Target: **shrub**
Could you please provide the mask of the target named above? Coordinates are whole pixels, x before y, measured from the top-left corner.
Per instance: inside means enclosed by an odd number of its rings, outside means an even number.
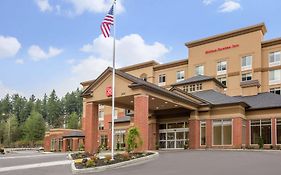
[[[90,161],[89,159],[86,163],[86,166],[87,168],[92,167],[96,164],[95,163],[94,161],[90,159]]]
[[[280,145],[276,145],[276,149],[279,150],[281,149],[281,146]]]
[[[127,152],[131,152],[138,148],[143,143],[141,139],[139,131],[136,127],[133,127],[129,129],[128,132],[126,140],[127,148]]]
[[[264,142],[262,137],[259,137],[258,146],[259,144],[259,149],[263,149],[264,145]]]
[[[106,155],[104,159],[105,164],[106,163],[109,163],[112,159],[111,155]]]
[[[79,146],[79,151],[84,151],[84,146],[85,145],[81,144]]]
[[[89,157],[91,158],[90,159],[95,162],[98,160],[98,157],[94,155]]]
[[[128,152],[126,152],[122,154],[123,159],[125,160],[129,160],[130,158],[130,156]]]

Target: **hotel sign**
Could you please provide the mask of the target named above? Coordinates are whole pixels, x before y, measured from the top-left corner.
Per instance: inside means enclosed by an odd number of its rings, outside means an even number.
[[[107,97],[111,97],[112,95],[112,88],[113,87],[110,86],[106,87],[106,95]]]
[[[214,49],[205,51],[205,54],[208,54],[217,52],[227,50],[234,48],[240,47],[239,46],[239,44],[233,44],[228,46],[222,47],[221,47]]]

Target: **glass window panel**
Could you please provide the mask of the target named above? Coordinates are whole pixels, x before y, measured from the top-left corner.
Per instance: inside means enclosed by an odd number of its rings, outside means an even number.
[[[260,126],[251,126],[251,144],[258,144],[260,135]]]
[[[205,125],[202,125],[201,123],[201,131],[200,129],[201,135],[201,145],[206,145],[206,129]]]
[[[184,122],[180,122],[182,123],[177,123],[177,128],[184,128]]]
[[[162,140],[166,140],[166,133],[160,133],[159,135],[159,139]]]
[[[276,127],[277,131],[277,144],[281,144],[281,119],[277,119],[277,129]]]
[[[167,141],[167,148],[175,148],[175,141]]]
[[[222,143],[222,126],[221,125],[219,126],[214,126],[213,129],[213,144],[216,145],[221,145]]]
[[[166,148],[166,141],[160,141],[159,144],[159,148]]]
[[[175,133],[173,132],[171,133],[167,133],[167,140],[174,140],[175,138]]]
[[[176,148],[184,148],[184,141],[176,141]]]
[[[166,129],[166,124],[160,124],[159,127],[159,129]]]
[[[185,139],[184,138],[184,132],[177,132],[176,135],[176,139],[181,140]]]
[[[231,145],[232,143],[232,127],[231,125],[227,125],[225,126],[224,124],[223,129],[223,141],[224,143],[222,144],[227,145]]]
[[[264,144],[271,144],[271,125],[263,125],[262,123],[261,128],[261,135],[262,133],[261,137],[263,138]]]

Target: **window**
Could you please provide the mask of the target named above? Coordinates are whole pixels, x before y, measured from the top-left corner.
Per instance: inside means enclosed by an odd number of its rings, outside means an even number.
[[[244,56],[243,58],[242,56],[242,60],[241,63],[242,61],[241,69],[242,71],[252,69],[252,56]]]
[[[184,71],[178,71],[176,74],[176,81],[178,82],[184,80]]]
[[[276,123],[277,127],[276,125],[277,137],[277,144],[281,144],[281,119],[277,119]]]
[[[220,61],[222,62],[218,62],[217,65],[217,75],[219,75],[226,74],[227,66],[227,62],[225,61]]]
[[[195,75],[204,75],[204,66],[202,65],[198,66],[196,66],[195,73]]]
[[[188,86],[183,86],[183,90],[184,92],[188,92]]]
[[[104,111],[99,111],[99,121],[104,121]]]
[[[163,86],[166,85],[166,75],[165,74],[161,74],[160,76],[159,74],[159,86]]]
[[[214,120],[213,123],[213,145],[231,145],[232,143],[232,120]]]
[[[247,126],[246,128],[247,123],[246,120],[243,120],[242,123],[242,145],[245,145],[246,143],[246,134]]]
[[[259,139],[262,138],[265,145],[266,144],[271,144],[271,119],[268,119],[264,120],[252,120],[251,123],[251,144],[257,144],[259,143]]]
[[[102,149],[106,149],[107,148],[108,140],[107,135],[101,135],[100,138],[100,145]]]
[[[271,52],[269,55],[269,65],[270,67],[278,65],[280,65],[281,61],[280,63],[281,57],[281,52],[279,51],[277,52]]]
[[[281,95],[280,92],[281,92],[281,88],[280,87],[278,88],[272,88],[271,87],[270,92],[276,94]]]
[[[219,77],[218,80],[220,82],[224,85],[226,86],[227,84],[227,80],[226,76],[222,77]]]
[[[147,81],[147,74],[143,73],[144,74],[141,74],[140,78],[145,81]]]
[[[133,110],[127,109],[126,108],[125,113],[126,116],[134,114]]]
[[[204,121],[200,121],[200,145],[202,146],[206,145],[206,122]]]
[[[250,73],[244,73],[246,74],[242,74],[242,82],[247,81],[253,80],[252,79],[252,74]]]
[[[202,89],[202,84],[201,83],[199,84],[193,84],[188,86],[184,86],[184,89],[182,90],[185,90],[190,93],[192,92],[201,91]]]
[[[104,130],[104,121],[100,121],[99,124],[99,130]]]
[[[118,117],[118,109],[115,109],[114,112],[114,119],[117,119]]]
[[[269,71],[269,83],[270,85],[275,84],[279,84],[281,81],[281,70],[271,70],[273,71]]]

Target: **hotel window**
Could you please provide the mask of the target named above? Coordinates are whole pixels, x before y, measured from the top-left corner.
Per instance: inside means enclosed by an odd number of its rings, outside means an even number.
[[[271,70],[273,71],[269,71],[269,83],[270,85],[275,84],[279,84],[281,81],[281,70]]]
[[[195,75],[204,75],[204,66],[202,65],[198,66],[196,66],[195,71]]]
[[[176,74],[176,81],[178,82],[184,80],[184,71],[178,71]]]
[[[250,73],[244,73],[246,74],[242,74],[242,82],[247,81],[253,80],[252,79],[252,74]]]
[[[226,74],[227,66],[227,62],[225,61],[220,61],[222,62],[218,62],[217,65],[217,75],[219,75]]]
[[[278,65],[280,65],[281,64],[280,60],[281,62],[281,52],[279,51],[277,52],[271,52],[269,55],[269,65],[270,67]]]
[[[204,121],[200,121],[200,144],[201,146],[205,146],[206,144],[206,122]]]
[[[201,83],[199,84],[195,84],[189,85],[189,89],[188,88],[188,85],[187,87],[187,91],[188,89],[189,91],[187,92],[191,93],[192,92],[201,91],[202,89],[202,84]]]
[[[214,120],[213,123],[213,145],[231,145],[232,143],[232,120]]]
[[[104,111],[99,111],[98,117],[99,115],[99,121],[104,121]]]
[[[242,71],[247,70],[253,69],[252,68],[252,56],[246,56],[242,57],[241,69]]]
[[[277,127],[276,125],[277,137],[277,144],[281,144],[281,119],[277,119],[276,123]]]
[[[140,78],[145,81],[147,81],[147,74],[143,73],[144,74],[141,74]]]
[[[99,130],[104,130],[104,123],[105,122],[101,121],[99,123]]]
[[[133,110],[127,109],[125,109],[125,115],[128,116],[134,114]]]
[[[219,77],[218,80],[220,82],[224,85],[226,86],[227,84],[227,80],[226,76],[222,77]]]
[[[116,108],[114,111],[114,119],[117,119],[118,117],[118,110]]]
[[[251,144],[257,144],[259,143],[259,139],[262,138],[264,144],[271,144],[271,119],[266,119],[264,120],[252,120],[251,123]]]
[[[166,83],[166,75],[165,74],[161,74],[160,76],[159,74],[159,84],[157,85],[161,86],[164,86]]]
[[[276,94],[281,95],[280,92],[281,92],[281,88],[280,87],[278,88],[272,88],[271,87],[270,92]]]

